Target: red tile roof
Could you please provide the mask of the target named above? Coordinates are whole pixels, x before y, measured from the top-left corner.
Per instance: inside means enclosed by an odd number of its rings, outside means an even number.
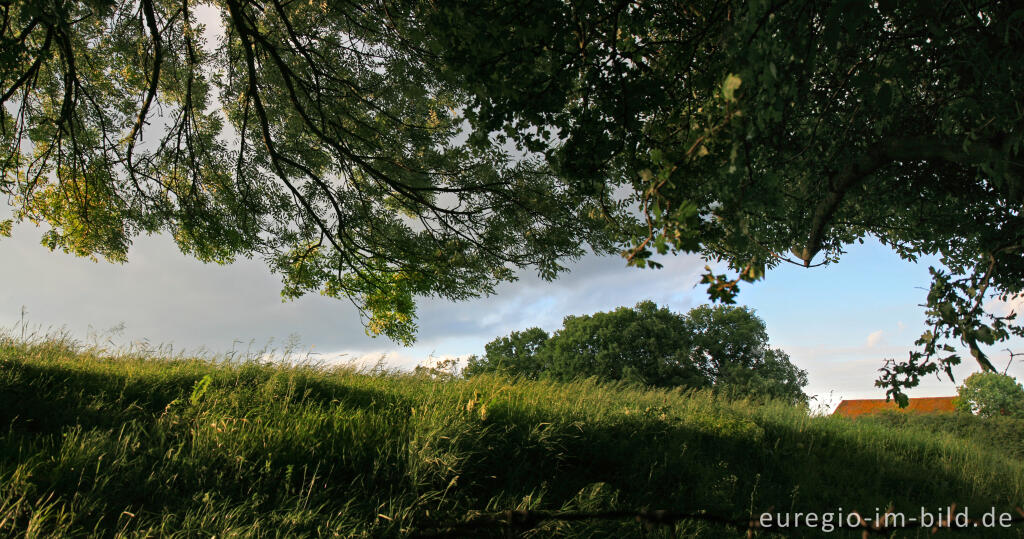
[[[894,400],[888,402],[884,399],[862,399],[858,400],[842,400],[832,415],[852,417],[888,410],[900,410]],[[956,397],[931,397],[929,398],[911,398],[907,407],[901,410],[904,412],[927,413],[955,412],[953,401]]]

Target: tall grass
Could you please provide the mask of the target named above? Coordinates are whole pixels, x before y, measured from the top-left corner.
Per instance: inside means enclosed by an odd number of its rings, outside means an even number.
[[[398,536],[426,533],[438,522],[457,521],[477,512],[511,509],[669,509],[743,518],[764,511],[873,511],[891,506],[911,513],[950,504],[1007,510],[1024,502],[1024,466],[981,440],[881,422],[812,417],[799,408],[719,399],[709,394],[645,390],[584,380],[572,383],[527,382],[491,377],[446,381],[398,373],[290,362],[265,363],[259,354],[202,359],[127,352],[112,354],[63,339],[16,339],[0,337],[0,535],[23,536],[185,537]],[[738,532],[695,521],[647,531],[634,522],[548,522],[524,536],[738,536]],[[987,530],[978,537],[1022,535],[1018,530]]]

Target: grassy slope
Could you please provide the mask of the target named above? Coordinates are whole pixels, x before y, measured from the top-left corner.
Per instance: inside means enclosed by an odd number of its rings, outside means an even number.
[[[23,344],[0,340],[0,535],[211,536],[396,535],[422,531],[431,520],[459,519],[471,511],[517,508],[581,510],[659,508],[741,517],[767,509],[805,511],[861,510],[869,513],[892,504],[911,513],[956,501],[960,506],[1008,509],[1024,501],[1024,465],[968,440],[882,422],[811,418],[798,409],[717,401],[709,395],[639,390],[593,384],[510,383],[497,377],[448,382],[392,374],[366,375],[347,370],[133,357],[104,358],[57,341]],[[645,532],[634,522],[546,524],[535,535],[618,536],[742,536],[738,532],[691,523]]]

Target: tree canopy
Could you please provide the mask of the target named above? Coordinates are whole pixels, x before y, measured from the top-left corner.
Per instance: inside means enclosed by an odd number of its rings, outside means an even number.
[[[1011,2],[878,0],[621,1],[501,0],[314,2],[216,0],[226,37],[212,49],[203,46],[195,3],[184,0],[10,0],[0,3],[0,190],[12,200],[16,219],[49,223],[44,243],[76,253],[122,260],[134,234],[170,231],[184,251],[209,261],[261,255],[283,278],[286,297],[314,291],[351,298],[370,316],[369,329],[408,341],[414,330],[414,296],[434,294],[455,299],[488,292],[520,267],[532,266],[549,278],[587,246],[602,252],[615,248],[636,266],[657,266],[656,255],[689,251],[729,266],[729,273],[704,275],[710,296],[731,303],[742,281],[756,281],[780,263],[819,266],[839,261],[845,246],[871,235],[910,260],[933,254],[941,259],[925,302],[929,328],[906,361],[889,360],[879,381],[898,399],[925,374],[949,369],[962,360],[950,344],[961,341],[984,370],[994,369],[982,347],[1024,332],[1019,323],[984,310],[987,301],[1024,290],[1024,164],[1022,160],[1024,11]]]
[[[513,155],[494,144],[460,145],[465,92],[442,78],[426,61],[430,55],[402,37],[384,4],[225,0],[214,2],[225,31],[220,43],[204,43],[198,3],[187,0],[59,0],[55,2],[0,1],[0,190],[14,207],[14,220],[49,224],[43,243],[75,254],[124,261],[133,235],[169,231],[183,251],[206,261],[228,262],[238,256],[261,256],[282,276],[286,298],[314,291],[352,299],[369,316],[368,329],[408,343],[414,332],[414,295],[437,295],[455,300],[491,291],[496,282],[514,279],[516,268],[532,266],[549,279],[563,268],[558,261],[580,255],[587,246],[605,252],[611,247],[598,216],[617,209],[606,194],[583,192],[557,178],[543,161]],[[6,221],[0,231],[10,233],[13,221]]]
[[[710,388],[736,397],[771,398],[806,404],[809,397],[802,392],[807,383],[806,372],[793,365],[783,350],[769,348],[765,323],[748,308],[721,305],[697,307],[683,316],[645,300],[632,308],[621,307],[613,311],[566,317],[561,328],[550,336],[540,328],[532,328],[495,339],[486,345],[483,357],[471,357],[463,373],[467,376],[490,372],[530,379],[550,379],[566,381],[582,377],[594,377],[608,381],[626,381],[657,387]]]
[[[619,185],[632,185],[643,217],[627,239],[623,254],[636,266],[658,265],[653,255],[689,251],[728,265],[733,274],[705,274],[710,297],[732,302],[741,281],[754,281],[782,262],[812,267],[837,262],[847,245],[874,236],[911,262],[926,254],[940,257],[926,301],[928,328],[906,362],[889,361],[879,381],[898,399],[924,375],[961,362],[950,342],[961,341],[984,370],[994,370],[982,347],[1023,332],[1013,319],[985,313],[985,301],[1021,293],[1024,282],[1024,161],[1022,155],[1024,84],[1024,10],[1012,2],[899,0],[630,2],[492,1],[465,0],[424,4],[415,16],[423,45],[438,55],[447,75],[472,93],[471,118],[477,137],[499,130],[523,147],[542,152],[559,175],[594,190]]]

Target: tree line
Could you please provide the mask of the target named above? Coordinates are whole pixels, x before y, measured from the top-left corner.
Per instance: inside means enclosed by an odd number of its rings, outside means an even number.
[[[500,337],[488,343],[482,356],[471,356],[462,373],[466,376],[495,373],[531,380],[545,379],[567,381],[583,377],[592,377],[605,381],[620,381],[665,388],[710,389],[732,397],[777,400],[806,405],[809,397],[802,391],[807,382],[807,372],[792,364],[788,355],[780,349],[770,347],[764,321],[747,307],[701,305],[685,314],[675,313],[650,301],[642,301],[632,308],[621,307],[612,311],[564,318],[562,327],[552,334],[535,327]]]

